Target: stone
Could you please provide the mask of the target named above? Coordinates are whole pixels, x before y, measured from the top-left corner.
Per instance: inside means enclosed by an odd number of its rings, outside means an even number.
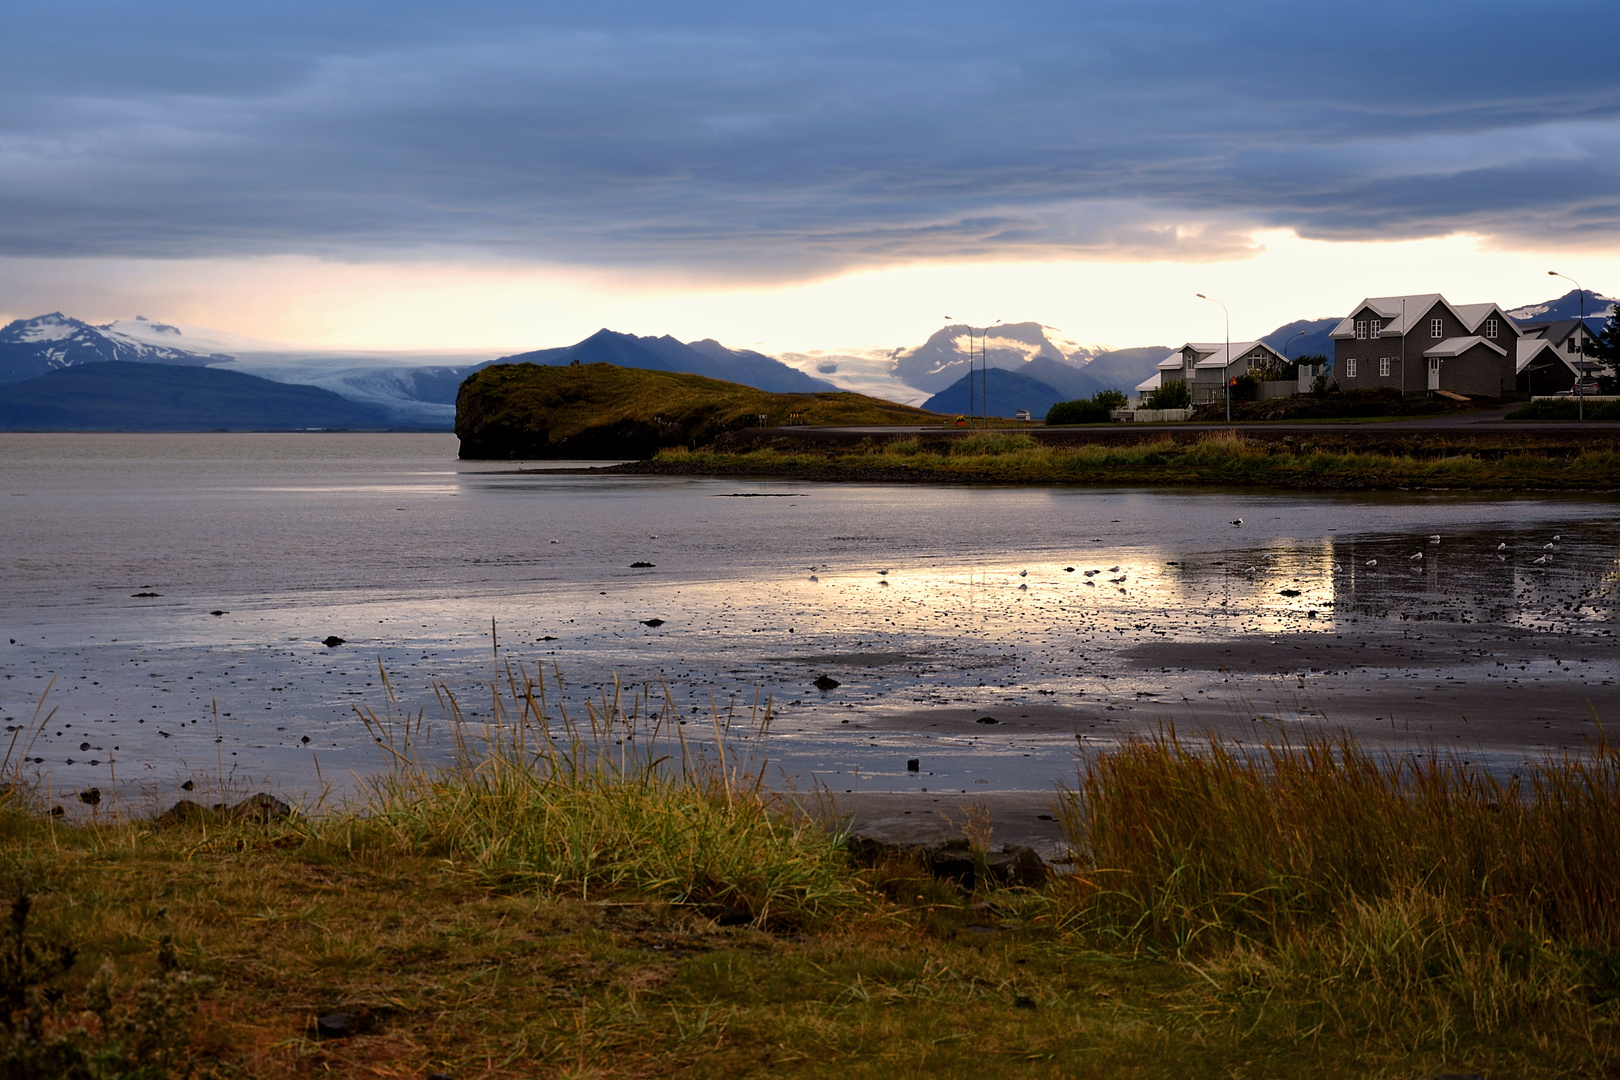
[[[906,766],[908,772],[920,772],[920,759],[907,759]]]
[[[643,625],[654,628],[664,625],[665,621],[660,618],[654,618],[643,621]],[[556,640],[554,639],[546,639],[549,640]]]
[[[824,692],[834,689],[842,684],[838,681],[824,674],[814,680],[813,685],[818,689]]]
[[[1280,595],[1287,597],[1296,597],[1302,594],[1299,589],[1287,588],[1280,590]]]
[[[101,793],[99,788],[94,787],[78,792],[78,799],[83,803],[92,807],[98,806],[101,801]]]
[[[991,716],[983,716],[974,721],[978,724],[983,725],[996,725],[1001,722],[996,718]]]
[[[362,1017],[359,1012],[335,1012],[318,1018],[316,1022],[316,1038],[322,1040],[346,1038],[359,1033]]]
[[[1004,885],[1034,888],[1044,884],[1050,876],[1050,871],[1046,863],[1033,848],[1017,845],[1008,845],[999,852],[987,854],[985,859],[987,872],[991,878]]]
[[[655,564],[647,561],[637,561],[630,564],[630,568],[655,568]]]
[[[211,820],[217,818],[217,812],[209,809],[189,799],[180,799],[169,809],[155,819],[155,824],[160,827],[170,827],[187,824],[202,820]]]
[[[335,635],[331,635],[322,640],[322,644],[329,648],[334,648],[345,643],[345,639]]]
[[[283,801],[266,793],[258,793],[229,808],[226,812],[230,817],[267,823],[286,819],[292,814],[291,807]]]
[[[226,610],[216,609],[209,612],[210,615],[218,617],[228,613]]]
[[[748,909],[743,907],[730,905],[723,905],[712,908],[708,913],[715,924],[720,927],[729,927],[747,925],[754,921],[754,917]]]

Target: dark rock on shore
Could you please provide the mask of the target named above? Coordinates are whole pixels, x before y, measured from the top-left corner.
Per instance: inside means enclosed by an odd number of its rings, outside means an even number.
[[[888,838],[871,835],[852,835],[846,846],[853,861],[862,866],[874,866],[897,860],[912,860],[936,879],[953,882],[970,889],[982,878],[1000,885],[1034,887],[1044,884],[1051,876],[1047,864],[1033,848],[1020,845],[1009,845],[996,852],[977,852],[965,837],[954,837],[923,843],[908,842],[905,838]]]
[[[345,644],[346,640],[335,635],[331,635],[322,640],[322,644],[329,648],[333,648]]]
[[[820,675],[812,684],[818,689],[824,692],[834,689],[842,684],[838,681],[826,675]]]
[[[283,801],[266,793],[259,793],[233,805],[221,803],[210,808],[189,799],[181,799],[154,820],[154,824],[162,828],[178,826],[199,822],[220,822],[232,820],[247,820],[263,823],[283,820],[291,816],[291,807]],[[189,790],[191,786],[189,780],[185,786]]]

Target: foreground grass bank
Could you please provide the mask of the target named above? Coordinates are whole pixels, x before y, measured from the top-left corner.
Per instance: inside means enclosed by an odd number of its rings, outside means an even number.
[[[396,766],[354,811],[255,823],[198,816],[172,829],[137,823],[67,826],[9,803],[0,814],[0,844],[10,874],[32,891],[29,942],[77,946],[73,965],[21,979],[0,960],[14,1019],[33,1010],[37,1037],[86,1046],[117,1066],[104,1075],[325,1076],[946,1076],[1613,1075],[1617,1067],[1620,760],[1607,747],[1503,785],[1454,762],[1415,767],[1326,743],[1250,757],[1161,738],[1092,760],[1060,807],[1077,854],[1070,873],[1037,890],[968,889],[932,880],[899,856],[881,866],[853,866],[837,833],[759,787],[758,740],[736,737],[722,718],[682,726],[671,711],[607,700],[578,724],[547,714],[537,681],[511,677],[490,726],[456,725],[458,765],[434,772],[417,765],[410,722],[374,726]],[[669,746],[692,749],[701,729],[726,753],[671,759]],[[345,1037],[317,1039],[318,1016],[345,1015]],[[7,1046],[32,1045],[14,1021]]]
[[[1219,485],[1321,490],[1427,489],[1601,491],[1620,490],[1620,452],[1608,444],[1482,447],[1473,442],[1430,439],[1421,451],[1360,451],[1328,437],[1250,436],[1221,432],[1194,438],[1163,437],[1131,444],[1064,445],[1021,434],[992,433],[952,439],[911,436],[846,445],[810,445],[789,440],[734,449],[664,450],[651,460],[615,467],[620,471],[659,474],[775,477],[836,481],[1120,485]]]

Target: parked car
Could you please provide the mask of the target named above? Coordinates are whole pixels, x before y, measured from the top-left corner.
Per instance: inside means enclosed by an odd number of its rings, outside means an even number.
[[[1025,409],[1016,410],[1015,417],[1016,420],[1026,422],[1031,420],[1031,414],[1029,410]]]

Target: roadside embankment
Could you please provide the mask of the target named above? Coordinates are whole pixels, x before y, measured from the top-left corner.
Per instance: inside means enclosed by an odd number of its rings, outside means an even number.
[[[1325,428],[1320,431],[1171,432],[1106,429],[1009,433],[864,435],[850,432],[732,433],[701,449],[667,449],[648,460],[613,467],[610,471],[641,474],[775,477],[827,481],[1156,486],[1251,486],[1314,490],[1437,489],[1483,490],[1602,491],[1620,490],[1620,432],[1593,433],[1394,431]]]

